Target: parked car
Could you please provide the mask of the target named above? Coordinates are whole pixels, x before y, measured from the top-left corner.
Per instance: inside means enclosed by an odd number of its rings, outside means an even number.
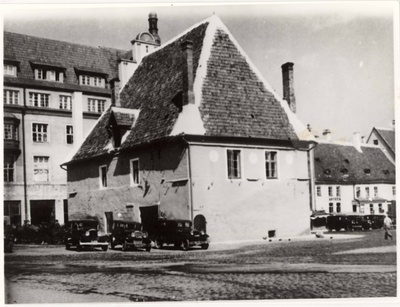
[[[121,245],[123,250],[142,248],[147,251],[151,251],[151,241],[148,237],[147,232],[143,231],[140,223],[132,221],[114,221],[112,227],[110,243],[111,241],[111,248],[114,249],[117,245]]]
[[[66,229],[66,235],[65,244],[67,251],[72,247],[70,246],[75,246],[77,251],[81,251],[84,249],[89,249],[100,248],[104,251],[107,251],[108,247],[108,235],[99,233],[99,226],[98,221],[94,220],[75,220],[69,222]]]
[[[340,231],[341,229],[348,230],[364,229],[365,230],[383,228],[383,223],[384,215],[378,214],[371,214],[367,215],[362,213],[348,213],[350,214],[342,213],[332,214],[327,218],[327,224],[326,226],[329,231],[333,230]]]
[[[351,222],[345,214],[332,214],[327,217],[327,219],[326,226],[329,231],[336,230],[337,232],[341,230],[342,229],[348,230],[351,226]]]
[[[376,214],[372,215],[366,215],[365,218],[370,221],[370,227],[373,229],[380,229],[382,228],[384,223],[383,223],[385,216],[384,214]]]
[[[192,222],[189,220],[174,220],[160,219],[157,223],[153,228],[150,235],[151,239],[153,240],[156,248],[161,248],[165,244],[173,244],[176,248],[180,248],[185,251],[189,249],[189,247],[195,246],[199,246],[203,249],[208,249],[209,245],[209,236],[202,231],[192,229]]]

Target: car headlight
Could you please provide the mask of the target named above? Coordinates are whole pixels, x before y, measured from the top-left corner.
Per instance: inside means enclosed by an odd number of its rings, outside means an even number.
[[[90,235],[89,231],[86,231],[85,234],[85,236],[89,236]]]
[[[147,232],[143,232],[143,238],[147,238],[148,237],[148,233]]]
[[[203,230],[199,233],[201,233],[201,235],[205,235],[205,232]]]

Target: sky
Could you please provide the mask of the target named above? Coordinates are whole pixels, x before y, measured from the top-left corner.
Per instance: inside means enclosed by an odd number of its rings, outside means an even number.
[[[131,48],[130,42],[140,32],[148,30],[148,14],[152,11],[157,12],[159,34],[163,43],[175,37],[193,25],[215,14],[220,18],[270,85],[282,97],[282,78],[281,65],[287,62],[294,62],[294,85],[297,107],[297,116],[305,125],[310,124],[314,133],[321,135],[324,129],[331,129],[333,140],[350,141],[354,132],[358,132],[367,138],[373,127],[391,128],[394,117],[395,93],[395,68],[398,63],[398,41],[394,39],[398,26],[398,16],[392,17],[398,1],[380,2],[291,2],[244,4],[215,3],[211,5],[179,4],[147,4],[143,6],[123,4],[117,7],[108,5],[89,7],[22,6],[3,7],[4,30],[19,33],[89,45],[110,47],[127,50]]]

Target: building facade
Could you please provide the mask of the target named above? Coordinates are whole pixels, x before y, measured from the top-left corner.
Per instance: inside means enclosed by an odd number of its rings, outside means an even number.
[[[379,146],[381,148],[391,161],[395,162],[395,131],[394,120],[393,122],[393,127],[391,128],[380,128],[374,127],[371,132],[367,140],[367,143]]]
[[[287,95],[287,101],[280,98],[263,78],[216,15],[189,29],[144,58],[112,107],[104,113],[73,158],[64,164],[68,171],[69,215],[70,219],[96,217],[106,232],[113,219],[133,219],[146,225],[159,218],[177,218],[193,220],[195,227],[210,234],[213,241],[221,241],[309,234],[310,193],[312,180],[309,169],[310,153],[313,143],[304,137],[312,137],[294,114],[293,93]],[[293,63],[286,63],[282,68],[288,92],[293,91]]]
[[[4,82],[3,87],[4,119],[4,215],[6,223],[21,224],[25,222],[36,224],[58,220],[62,225],[67,219],[68,214],[67,187],[67,170],[59,168],[79,147],[102,113],[110,107],[113,94],[118,93],[121,82],[126,82],[133,72],[142,57],[160,45],[157,29],[157,15],[149,15],[150,32],[142,32],[132,43],[132,50],[119,50],[110,48],[94,47],[6,32],[4,34],[4,58],[3,65]]]

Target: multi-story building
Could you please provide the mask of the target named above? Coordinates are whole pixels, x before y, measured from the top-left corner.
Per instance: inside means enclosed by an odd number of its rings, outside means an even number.
[[[205,230],[214,241],[249,239],[260,239],[264,237],[299,235],[309,233],[310,192],[311,178],[308,163],[313,142],[303,138],[312,137],[296,117],[293,87],[293,63],[287,63],[282,66],[286,100],[281,99],[264,79],[217,16],[213,16],[189,29],[151,54],[145,57],[122,91],[118,102],[104,113],[73,158],[64,165],[68,171],[69,214],[71,218],[95,217],[106,232],[113,220],[127,218],[142,222],[145,227],[161,217],[193,220],[196,229]]]
[[[139,64],[142,57],[151,52],[160,45],[157,26],[157,16],[153,12],[149,16],[149,32],[142,32],[133,40],[131,50],[119,50],[111,48],[94,47],[6,32],[4,34],[4,87],[3,91],[4,113],[4,215],[7,223],[20,224],[25,221],[35,224],[57,220],[62,224],[67,218],[68,207],[67,196],[67,172],[59,166],[77,149],[103,112],[110,107],[113,94],[118,95],[121,85],[125,84]]]
[[[390,216],[395,214],[396,187],[395,182],[395,165],[386,155],[378,145],[362,144],[359,135],[355,132],[353,143],[343,144],[337,144],[320,140],[314,151],[315,187],[315,206],[314,210],[321,211],[328,213],[351,213],[355,212],[369,214],[388,213]]]

